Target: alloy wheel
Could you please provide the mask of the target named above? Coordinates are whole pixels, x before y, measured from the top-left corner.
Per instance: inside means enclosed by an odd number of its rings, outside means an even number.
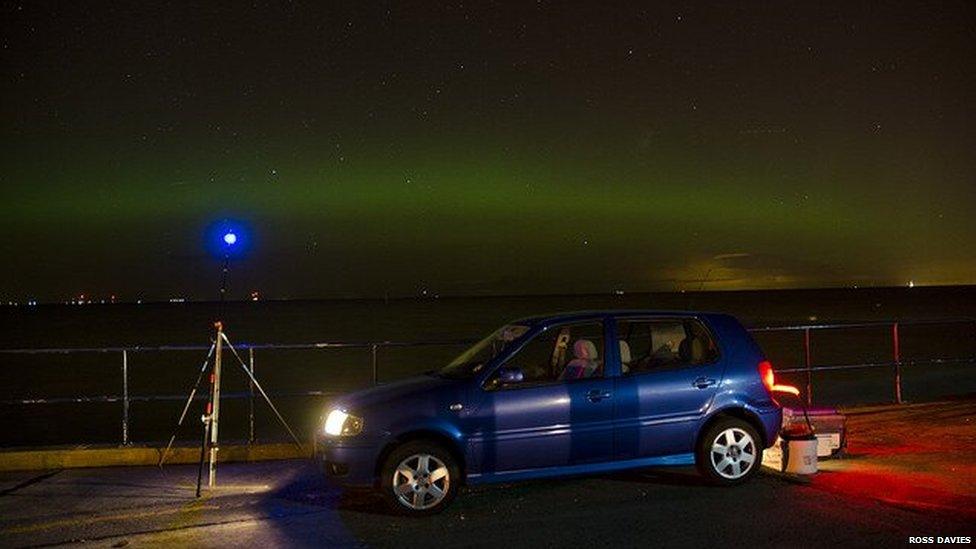
[[[734,480],[742,477],[748,473],[754,465],[758,452],[753,438],[743,429],[736,427],[731,427],[720,432],[714,440],[709,453],[712,467],[721,476],[727,479]]]
[[[450,489],[450,472],[445,463],[433,455],[425,453],[420,453],[409,456],[400,462],[394,472],[392,479],[394,493],[401,504],[412,510],[423,510],[432,508],[442,501]]]

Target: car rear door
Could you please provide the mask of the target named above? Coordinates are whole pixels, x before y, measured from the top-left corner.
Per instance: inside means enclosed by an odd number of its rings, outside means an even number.
[[[624,460],[645,457],[693,453],[697,428],[720,384],[724,368],[714,336],[699,319],[680,318],[620,318],[613,327],[620,349],[621,370],[615,385],[616,404],[614,438],[617,459]],[[698,355],[682,354],[682,345],[698,345]],[[679,328],[684,337],[676,341]],[[627,349],[630,355],[629,365],[626,359]]]

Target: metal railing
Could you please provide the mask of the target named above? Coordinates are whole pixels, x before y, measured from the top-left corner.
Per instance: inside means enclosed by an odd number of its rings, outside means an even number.
[[[924,364],[953,364],[976,363],[976,356],[957,358],[938,357],[921,359],[903,360],[901,352],[901,329],[906,326],[967,323],[976,326],[975,318],[917,321],[893,321],[753,327],[748,330],[754,334],[775,333],[803,333],[803,365],[774,369],[779,374],[805,374],[805,393],[808,406],[813,403],[813,373],[818,372],[875,368],[892,368],[893,402],[902,404],[902,367]],[[0,401],[0,405],[44,405],[70,403],[121,403],[121,443],[126,445],[130,444],[130,420],[129,411],[131,402],[179,401],[187,398],[185,394],[150,395],[132,395],[129,391],[129,355],[137,353],[206,351],[211,347],[200,345],[183,345],[179,346],[146,346],[67,348],[0,349],[0,355],[27,355],[99,353],[120,355],[122,394],[87,396],[13,399]],[[891,361],[815,365],[812,360],[812,334],[819,331],[852,329],[879,328],[890,329]],[[396,342],[392,341],[300,343],[296,344],[237,344],[238,349],[247,351],[249,369],[254,372],[256,350],[271,350],[365,349],[370,353],[371,385],[379,384],[379,349],[459,346],[473,344],[476,340],[445,341]],[[249,442],[254,442],[254,388],[252,384],[247,392],[225,392],[221,397],[232,399],[248,399],[248,422]],[[335,391],[309,390],[272,393],[276,397],[318,397],[336,395]]]
[[[803,332],[803,363],[802,367],[780,368],[774,370],[779,373],[805,373],[805,391],[807,407],[812,405],[813,399],[812,377],[814,372],[823,371],[852,370],[868,368],[892,368],[893,399],[896,404],[903,404],[902,370],[904,366],[914,366],[922,364],[963,364],[976,362],[976,356],[960,358],[936,357],[908,360],[903,359],[901,349],[901,327],[907,326],[943,325],[954,324],[973,324],[976,329],[976,319],[962,318],[958,319],[942,319],[907,321],[890,321],[780,326],[758,327],[748,329],[752,334],[776,332]],[[890,329],[891,357],[890,361],[829,365],[814,365],[811,358],[812,352],[811,334],[815,331],[849,329],[858,328],[883,328]],[[976,339],[976,330],[972,336]]]
[[[0,349],[0,355],[57,355],[86,353],[91,354],[119,354],[121,362],[121,394],[43,398],[28,398],[0,400],[0,405],[38,405],[104,403],[121,403],[122,408],[121,429],[121,441],[123,445],[129,445],[129,411],[131,402],[183,401],[188,397],[184,394],[146,395],[132,395],[129,391],[129,355],[139,353],[182,352],[207,352],[211,346],[197,345],[179,345],[175,346],[149,346],[62,348]],[[379,383],[379,348],[436,347],[470,345],[477,340],[456,340],[450,341],[396,342],[392,341],[357,342],[329,342],[286,344],[235,344],[236,349],[247,352],[249,370],[254,374],[255,350],[312,350],[335,349],[367,349],[370,356],[371,384],[375,386]],[[255,396],[253,384],[249,384],[248,392],[223,392],[220,397],[231,399],[248,399],[248,441],[252,443],[255,438],[254,402]],[[337,391],[305,390],[272,393],[273,397],[319,397],[336,395]],[[195,400],[205,399],[208,395],[196,395]]]

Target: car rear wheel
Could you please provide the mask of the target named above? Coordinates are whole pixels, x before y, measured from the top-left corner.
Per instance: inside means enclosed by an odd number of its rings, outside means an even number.
[[[384,462],[381,479],[381,489],[386,500],[393,510],[402,514],[418,516],[434,514],[443,510],[455,496],[460,482],[460,473],[456,461],[450,452],[437,443],[425,441],[412,441],[399,446],[391,452]]]
[[[696,454],[696,461],[699,471],[708,479],[716,484],[730,485],[744,482],[756,474],[761,466],[762,454],[761,440],[755,429],[745,421],[734,418],[721,419],[710,427],[700,439]]]

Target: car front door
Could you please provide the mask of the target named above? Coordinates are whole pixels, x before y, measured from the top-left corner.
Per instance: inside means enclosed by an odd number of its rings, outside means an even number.
[[[621,319],[614,326],[620,352],[621,370],[614,389],[617,402],[614,439],[617,459],[625,459],[693,453],[697,428],[720,383],[724,368],[713,336],[699,320],[690,318],[671,319]]]
[[[603,321],[550,327],[540,332],[509,359],[485,383],[482,402],[475,415],[475,430],[470,438],[472,456],[483,475],[497,473],[607,461],[613,460],[613,380],[605,376],[602,356],[605,328]],[[587,360],[593,369],[569,380],[563,372]],[[523,380],[511,382],[500,381],[501,371],[520,371]],[[588,347],[592,344],[589,352],[574,352],[574,348]],[[590,355],[581,360],[579,354]]]

